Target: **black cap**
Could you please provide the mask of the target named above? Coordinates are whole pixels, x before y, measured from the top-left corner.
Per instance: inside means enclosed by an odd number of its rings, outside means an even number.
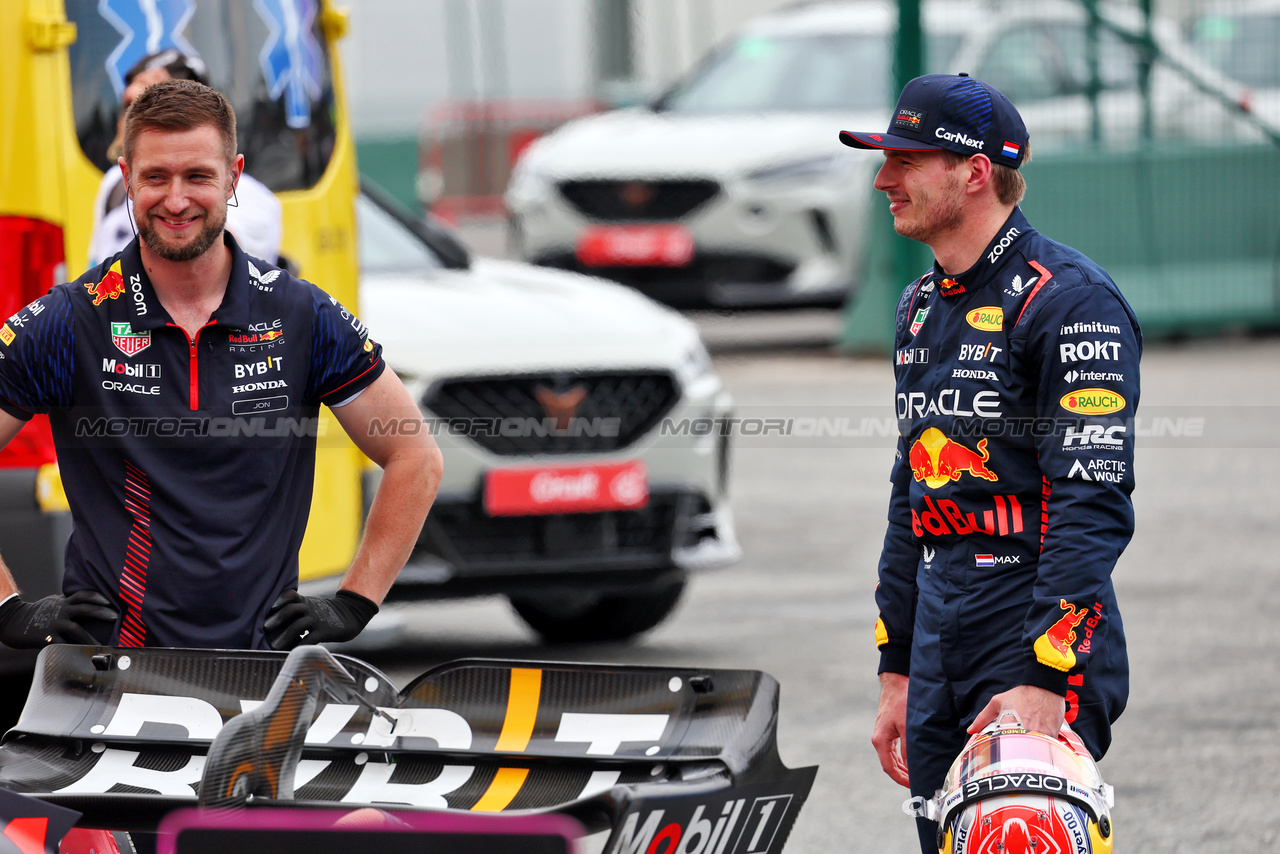
[[[140,74],[144,71],[164,67],[173,79],[187,79],[208,85],[207,67],[198,57],[188,56],[172,47],[143,57],[130,68],[124,75],[126,87]]]
[[[934,74],[915,78],[907,84],[898,100],[889,129],[885,133],[840,131],[839,138],[845,144],[855,148],[892,150],[924,150],[943,149],[967,155],[982,153],[996,163],[1018,168],[1023,161],[1029,137],[1022,119],[1007,97],[989,85],[963,73],[958,75]]]

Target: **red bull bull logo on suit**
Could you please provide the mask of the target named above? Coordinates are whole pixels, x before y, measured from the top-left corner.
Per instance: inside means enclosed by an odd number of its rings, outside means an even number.
[[[909,453],[909,461],[915,481],[923,481],[929,488],[938,488],[952,481],[958,481],[964,473],[995,483],[999,477],[986,466],[989,456],[986,450],[988,439],[978,441],[976,452],[952,440],[936,428],[927,428],[912,446]]]

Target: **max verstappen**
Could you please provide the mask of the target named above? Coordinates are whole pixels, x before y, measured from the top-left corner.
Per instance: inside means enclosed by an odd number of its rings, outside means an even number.
[[[421,418],[418,409],[361,323],[322,290],[246,254],[224,230],[227,206],[243,168],[231,105],[219,92],[192,80],[171,80],[147,88],[128,110],[120,165],[134,206],[140,238],[74,282],[57,286],[10,318],[0,329],[0,447],[36,413],[48,412],[74,527],[66,552],[63,595],[28,603],[19,596],[7,568],[0,566],[0,642],[19,648],[63,642],[142,646],[269,649],[354,638],[368,623],[409,556],[440,482],[440,454],[430,437],[389,439],[370,430],[373,418]],[[298,593],[298,554],[310,508],[320,404],[327,405],[351,440],[384,471],[360,544],[335,596],[306,598]]]
[[[840,132],[844,144],[885,153],[874,186],[886,194],[897,233],[929,245],[936,259],[931,271],[905,289],[896,311],[896,407],[900,434],[877,591],[880,702],[872,740],[886,774],[918,796],[932,797],[968,738],[1007,708],[1030,730],[1056,736],[1065,720],[1097,760],[1108,750],[1111,724],[1123,710],[1128,693],[1128,655],[1110,574],[1133,532],[1133,417],[1138,404],[1141,334],[1134,314],[1106,272],[1081,253],[1038,234],[1018,208],[1026,186],[1018,168],[1029,158],[1028,133],[1016,109],[999,91],[964,74],[923,76],[906,84],[886,133]],[[935,823],[918,818],[921,850],[937,852]]]

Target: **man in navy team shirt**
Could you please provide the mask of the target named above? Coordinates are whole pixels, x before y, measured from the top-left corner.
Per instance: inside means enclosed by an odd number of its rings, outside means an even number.
[[[1085,255],[1039,234],[1019,210],[1030,137],[1018,112],[1003,94],[966,74],[917,77],[904,87],[887,131],[840,133],[845,145],[884,151],[874,187],[886,194],[897,234],[928,244],[936,258],[932,269],[905,289],[897,308],[895,342],[896,408],[900,434],[877,590],[880,702],[872,739],[886,774],[921,798],[932,798],[969,737],[1007,710],[1027,729],[1057,737],[1064,722],[1072,727],[1096,760],[1105,753],[1128,694],[1127,648],[1110,573],[1133,533],[1133,416],[1138,404],[1141,333],[1135,316],[1109,275]],[[936,824],[919,818],[921,851],[937,852]]]
[[[72,283],[57,286],[0,326],[0,447],[35,413],[49,413],[74,527],[67,549],[63,595],[26,603],[0,562],[0,641],[12,647],[37,647],[56,642],[264,649],[352,639],[370,621],[412,550],[440,482],[441,454],[428,434],[394,437],[371,428],[375,420],[420,419],[419,410],[359,320],[319,288],[247,257],[225,229],[227,203],[243,170],[232,108],[221,94],[195,81],[175,80],[154,85],[137,98],[126,119],[123,167],[140,237]],[[302,597],[298,592],[298,552],[308,516],[315,464],[317,415],[326,404],[353,443],[384,470],[356,555],[332,597]]]

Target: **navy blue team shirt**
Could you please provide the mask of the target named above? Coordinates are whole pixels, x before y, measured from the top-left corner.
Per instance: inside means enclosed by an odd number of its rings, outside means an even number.
[[[1020,649],[1020,673],[1012,674],[1012,684],[1032,684],[1074,699],[1090,661],[1108,661],[1093,672],[1113,671],[1114,716],[1126,692],[1124,640],[1110,574],[1133,532],[1133,418],[1138,405],[1141,332],[1132,310],[1106,273],[1081,253],[1038,234],[1016,207],[973,268],[955,277],[935,268],[905,290],[896,312],[896,405],[900,434],[887,533],[879,568],[877,641],[882,671],[916,674],[912,647],[927,642],[943,652],[938,676],[980,668],[998,645]]]
[[[48,412],[74,527],[66,551],[64,593],[91,588],[114,600],[122,614],[109,639],[115,645],[266,649],[263,620],[279,593],[298,584],[298,555],[312,498],[319,406],[346,403],[382,374],[381,349],[351,312],[317,287],[242,252],[230,234],[223,237],[233,256],[231,277],[221,305],[193,339],[173,321],[158,300],[142,264],[137,240],[72,283],[58,285],[9,319],[0,332],[0,408],[21,419]]]

